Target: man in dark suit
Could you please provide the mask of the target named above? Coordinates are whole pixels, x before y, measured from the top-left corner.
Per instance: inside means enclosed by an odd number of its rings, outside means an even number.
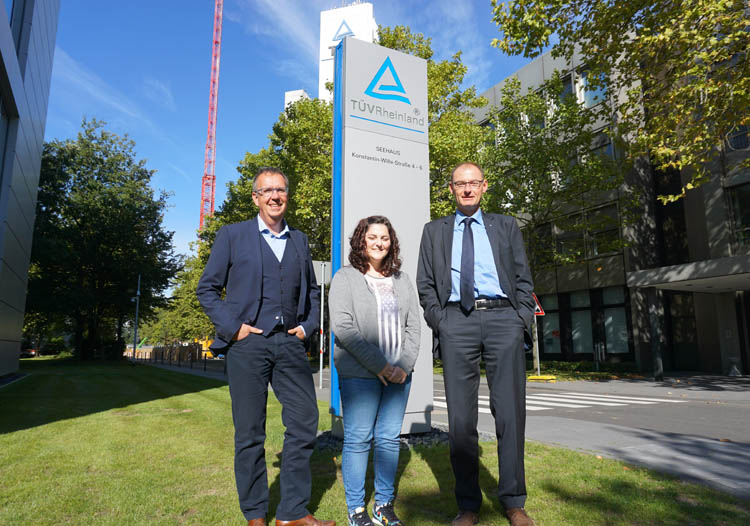
[[[451,526],[470,526],[477,523],[482,496],[478,478],[478,389],[480,377],[480,360],[484,360],[490,395],[490,408],[495,420],[499,463],[499,497],[513,526],[534,526],[524,509],[526,494],[524,467],[525,402],[525,356],[523,348],[523,334],[531,325],[535,304],[532,294],[533,286],[521,233],[514,217],[481,212],[480,203],[482,195],[488,188],[481,167],[472,163],[462,163],[453,171],[450,188],[457,205],[457,213],[425,224],[421,242],[417,285],[425,318],[440,346],[448,412],[451,463],[456,481],[455,491],[459,512]]]
[[[288,193],[288,178],[278,169],[265,167],[260,169],[253,181],[253,200],[259,209],[258,216],[251,220],[224,226],[218,231],[206,266],[197,288],[198,300],[216,328],[215,348],[225,348],[235,434],[235,476],[241,509],[250,526],[265,526],[268,509],[268,490],[264,447],[267,394],[269,381],[282,406],[282,420],[286,428],[280,471],[281,499],[276,511],[276,526],[335,526],[335,522],[315,519],[306,508],[311,494],[311,475],[309,462],[317,432],[318,412],[315,391],[303,341],[318,328],[319,288],[316,282],[306,235],[288,226],[284,220]]]

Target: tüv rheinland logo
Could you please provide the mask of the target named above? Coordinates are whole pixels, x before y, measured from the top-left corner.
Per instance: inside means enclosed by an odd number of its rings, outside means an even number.
[[[332,40],[334,41],[338,41],[348,36],[353,36],[355,35],[345,20],[343,20]]]
[[[374,76],[364,93],[371,97],[383,100],[393,100],[403,102],[410,105],[410,100],[405,96],[406,92],[389,56],[385,60]]]

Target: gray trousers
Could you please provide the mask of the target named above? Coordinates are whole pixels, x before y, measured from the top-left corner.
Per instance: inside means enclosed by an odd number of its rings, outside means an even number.
[[[524,324],[513,307],[482,310],[474,310],[467,315],[457,304],[448,304],[439,327],[439,335],[449,421],[450,457],[456,481],[455,494],[459,509],[478,512],[483,499],[479,483],[478,442],[478,390],[480,378],[480,359],[484,359],[490,395],[490,408],[495,421],[499,467],[498,498],[506,508],[524,506],[526,498],[524,466],[525,404],[525,355],[523,349]]]
[[[265,440],[266,408],[269,381],[282,407],[282,422],[286,428],[279,476],[281,499],[276,512],[277,519],[288,521],[304,517],[310,512],[306,509],[311,493],[311,475],[309,462],[317,435],[318,411],[313,379],[303,343],[297,337],[282,331],[268,336],[253,334],[238,342],[233,342],[227,355],[227,368],[235,433],[235,475],[240,507],[246,519],[265,518],[268,512],[269,492],[268,488],[264,444]]]

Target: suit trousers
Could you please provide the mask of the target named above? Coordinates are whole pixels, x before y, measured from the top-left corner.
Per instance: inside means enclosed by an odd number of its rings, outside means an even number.
[[[286,428],[282,453],[280,473],[280,502],[276,511],[276,518],[285,521],[295,520],[308,515],[307,507],[311,491],[311,475],[309,462],[317,435],[318,411],[314,385],[303,342],[282,330],[268,336],[253,334],[232,343],[227,355],[227,367],[235,435],[235,475],[240,507],[246,519],[266,518],[269,497],[264,444],[265,440],[266,408],[269,381],[282,407],[282,422]]]
[[[524,506],[526,498],[524,463],[525,405],[525,355],[523,349],[524,323],[514,308],[509,306],[495,309],[473,310],[467,314],[456,304],[447,304],[437,332],[441,349],[449,424],[450,458],[456,482],[455,493],[459,509],[478,512],[483,499],[479,483],[478,410],[478,390],[480,379],[480,360],[484,360],[490,395],[490,409],[495,421],[499,467],[498,498],[506,508]]]

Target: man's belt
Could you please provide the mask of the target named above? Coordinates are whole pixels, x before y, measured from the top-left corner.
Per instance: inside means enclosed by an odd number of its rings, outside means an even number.
[[[510,307],[512,304],[509,299],[505,298],[498,298],[496,299],[476,299],[475,301],[474,308],[477,310],[484,310],[496,308]]]
[[[512,304],[509,299],[505,298],[496,298],[494,299],[480,298],[475,300],[474,307],[475,310],[485,310],[499,308],[512,307]],[[460,302],[449,302],[448,305],[454,305],[460,307]]]

